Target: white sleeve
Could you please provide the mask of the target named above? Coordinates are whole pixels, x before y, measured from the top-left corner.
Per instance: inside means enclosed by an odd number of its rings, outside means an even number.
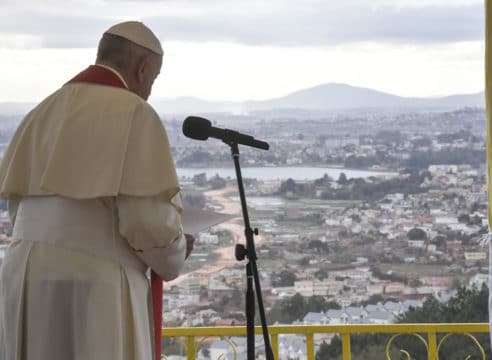
[[[169,281],[177,277],[184,263],[186,251],[186,241],[182,229],[180,211],[181,205],[178,193],[170,202],[160,197],[144,197],[119,195],[116,199],[119,221],[119,232],[136,252],[137,256],[165,280]]]

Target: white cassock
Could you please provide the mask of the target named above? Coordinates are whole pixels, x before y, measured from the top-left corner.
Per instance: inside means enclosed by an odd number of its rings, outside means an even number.
[[[153,340],[149,281],[146,275],[149,266],[166,280],[176,278],[184,262],[186,242],[182,233],[178,183],[165,131],[157,115],[149,105],[137,96],[123,89],[92,84],[75,83],[66,85],[45,100],[27,116],[19,127],[0,167],[0,196],[9,199],[9,210],[14,225],[12,242],[8,249],[0,271],[0,360],[153,360]]]

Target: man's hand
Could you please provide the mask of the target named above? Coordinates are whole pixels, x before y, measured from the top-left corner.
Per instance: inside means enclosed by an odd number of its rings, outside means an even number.
[[[186,255],[185,259],[187,259],[192,251],[194,247],[195,238],[193,235],[189,234],[185,234],[186,242]]]

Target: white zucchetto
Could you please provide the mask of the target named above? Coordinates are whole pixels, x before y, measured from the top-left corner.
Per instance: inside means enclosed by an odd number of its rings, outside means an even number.
[[[152,31],[145,25],[141,22],[135,21],[127,21],[114,25],[108,29],[105,33],[116,35],[124,38],[136,44],[148,49],[157,54],[163,56],[163,50],[160,41]]]

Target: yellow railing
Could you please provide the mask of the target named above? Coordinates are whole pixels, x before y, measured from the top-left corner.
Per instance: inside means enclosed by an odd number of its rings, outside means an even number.
[[[278,359],[279,349],[278,334],[300,334],[305,335],[307,360],[315,360],[314,334],[339,334],[342,342],[342,360],[351,360],[350,335],[363,333],[394,334],[389,340],[386,346],[385,359],[390,360],[390,347],[396,338],[404,334],[416,336],[426,347],[428,355],[427,360],[438,360],[439,349],[450,336],[458,334],[468,337],[475,345],[483,360],[487,358],[481,345],[471,333],[489,333],[489,325],[485,323],[465,323],[461,324],[395,324],[373,325],[312,325],[290,326],[270,326],[269,331],[275,359]],[[187,360],[195,360],[197,351],[197,345],[196,338],[239,336],[246,336],[246,327],[198,327],[194,328],[163,328],[162,337],[186,337],[186,347]],[[256,334],[262,334],[261,327],[256,327]],[[444,334],[444,336],[437,342],[437,334]],[[400,351],[405,354],[405,350]],[[427,335],[426,339],[423,335]]]

